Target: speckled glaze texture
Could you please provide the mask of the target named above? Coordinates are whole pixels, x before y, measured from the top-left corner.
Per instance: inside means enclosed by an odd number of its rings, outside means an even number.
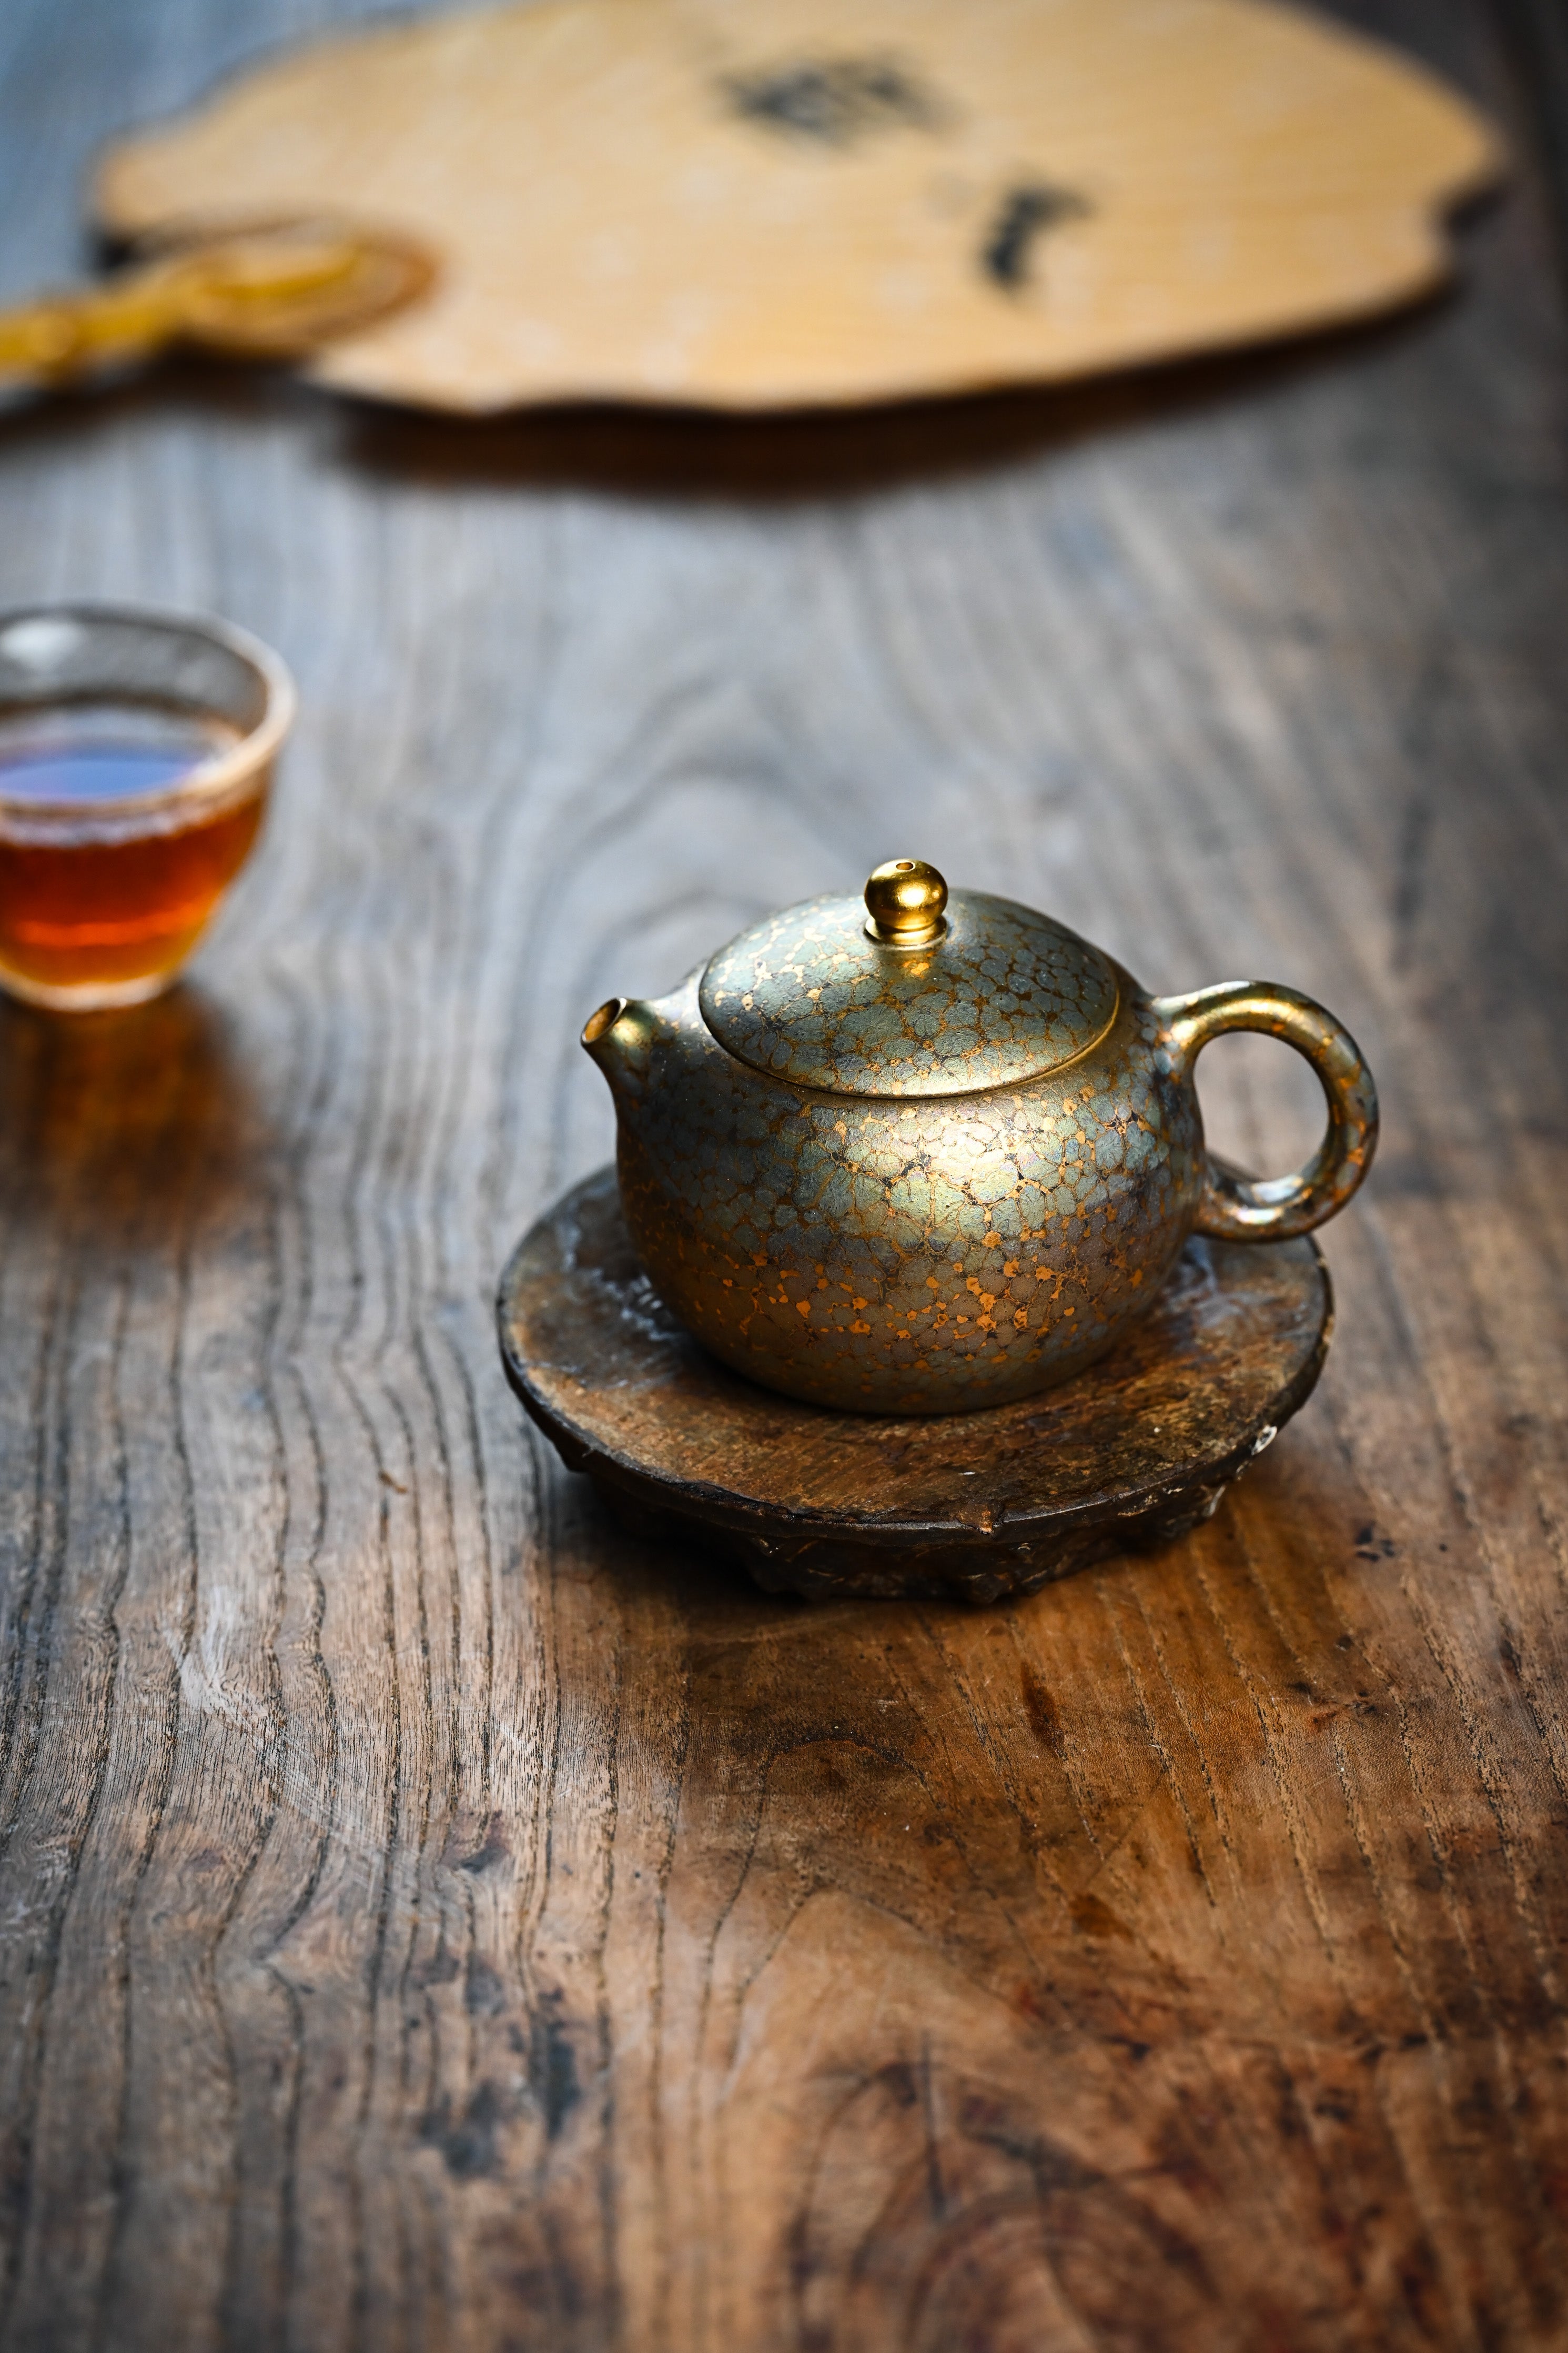
[[[879,1412],[941,1412],[1008,1402],[1059,1379],[1100,1354],[1154,1296],[1193,1225],[1205,1174],[1195,1099],[1159,1061],[1159,1028],[1145,997],[1122,975],[1121,1010],[1099,1047],[1063,1068],[1018,1085],[934,1098],[847,1097],[772,1081],[736,1062],[700,1021],[695,976],[674,997],[627,1012],[616,1089],[619,1118],[617,1162],[625,1215],[642,1261],[659,1295],[722,1360],[770,1386],[821,1405]]]
[[[1087,1366],[1149,1308],[1192,1232],[1257,1242],[1302,1234],[1341,1208],[1364,1175],[1376,1134],[1375,1094],[1353,1041],[1321,1008],[1289,989],[1237,982],[1185,997],[1152,999],[1126,972],[1069,934],[1006,902],[958,892],[952,934],[918,954],[868,944],[854,901],[815,901],[752,931],[657,1004],[611,1000],[584,1031],[617,1103],[619,1187],[626,1223],[646,1272],[667,1304],[724,1362],[774,1389],[826,1408],[899,1416],[965,1411],[1019,1400]],[[1313,1061],[1331,1107],[1326,1142],[1308,1170],[1253,1186],[1207,1162],[1192,1067],[1208,1039],[1237,1027],[1274,1033]]]
[[[940,1097],[1019,1082],[1084,1051],[1107,1031],[1116,1013],[1115,968],[1101,953],[1044,915],[987,894],[956,891],[947,900],[944,934],[927,949],[877,953],[865,936],[865,906],[842,897],[813,899],[758,924],[713,958],[701,981],[699,1005],[707,1028],[739,1060],[773,1076],[831,1093]]]

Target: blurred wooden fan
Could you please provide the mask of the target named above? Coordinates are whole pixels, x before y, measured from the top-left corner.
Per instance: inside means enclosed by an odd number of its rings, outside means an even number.
[[[185,119],[111,151],[98,177],[97,208],[111,231],[140,235],[175,219],[328,214],[389,223],[438,259],[439,284],[419,305],[336,342],[310,364],[317,378],[356,393],[474,413],[544,401],[629,397],[747,408],[883,399],[1075,375],[1349,320],[1429,290],[1450,269],[1442,211],[1498,172],[1499,147],[1479,115],[1415,66],[1345,30],[1259,0],[546,0],[338,38],[263,67]]]
[[[431,258],[406,237],[330,220],[265,221],[216,234],[161,235],[143,240],[144,249],[129,266],[95,286],[47,295],[0,314],[0,381],[10,376],[58,385],[145,360],[173,343],[192,343],[237,358],[282,359],[302,357],[336,336],[365,330],[426,292],[436,273]]]

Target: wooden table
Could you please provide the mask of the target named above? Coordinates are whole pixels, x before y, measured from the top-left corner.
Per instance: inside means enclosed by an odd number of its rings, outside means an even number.
[[[1035,2353],[1559,2348],[1568,2339],[1568,1731],[1564,1723],[1564,723],[1568,717],[1568,362],[1546,203],[1528,158],[1511,196],[1466,233],[1463,297],[1334,344],[1069,396],[773,428],[578,417],[470,431],[339,408],[280,382],[190,370],[0,426],[0,600],[92,593],[222,610],[280,646],[304,708],[265,854],[184,989],[115,1021],[0,1021],[3,1983],[0,2298],[5,2348],[485,2348],[485,2353]],[[994,1612],[771,1601],[719,1568],[624,1537],[523,1424],[496,1358],[490,1287],[515,1234],[610,1146],[609,1105],[575,1032],[607,992],[658,990],[761,909],[858,878],[889,853],[1052,907],[1165,989],[1253,972],[1321,993],[1363,1040],[1384,1089],[1386,1136],[1369,1192],[1326,1238],[1342,1299],[1336,1353],[1310,1408],[1200,1535]],[[70,269],[79,179],[96,140],[186,99],[243,54],[358,6],[15,0],[0,22],[5,290]],[[1526,1],[1369,0],[1347,13],[1421,49],[1531,141]],[[1289,1059],[1249,1039],[1205,1068],[1214,1138],[1245,1161],[1284,1166],[1311,1123]]]

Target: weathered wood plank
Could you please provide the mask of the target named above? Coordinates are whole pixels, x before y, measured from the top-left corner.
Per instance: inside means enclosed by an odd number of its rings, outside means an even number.
[[[0,426],[0,599],[91,592],[223,609],[283,648],[305,706],[263,859],[182,995],[112,1024],[0,1018],[0,2334],[7,2347],[738,2348],[1551,2348],[1563,2337],[1565,1802],[1563,874],[1564,341],[1543,207],[1530,180],[1468,235],[1465,299],[1331,349],[1061,400],[751,431],[579,417],[475,434],[339,412],[279,383],[189,374]],[[1110,1566],[1003,1613],[788,1606],[617,1534],[523,1426],[495,1357],[489,1296],[503,1254],[550,1197],[608,1154],[609,1113],[575,1030],[608,989],[658,990],[762,907],[855,878],[905,846],[968,881],[1047,903],[1163,987],[1256,970],[1320,993],[1366,1045],[1385,1098],[1385,1146],[1363,1199],[1325,1238],[1342,1311],[1320,1393],[1209,1528],[1157,1559]],[[24,4],[2,24],[6,284],[66,267],[76,178],[100,134],[185,100],[241,50],[357,10]],[[1289,1059],[1247,1040],[1205,1060],[1215,1140],[1253,1166],[1299,1158],[1309,1114]],[[1513,115],[1503,50],[1479,6],[1385,0],[1356,10]]]

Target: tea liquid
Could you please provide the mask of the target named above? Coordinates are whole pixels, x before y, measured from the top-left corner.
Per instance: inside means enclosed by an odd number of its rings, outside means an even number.
[[[23,994],[65,1002],[76,992],[102,992],[102,1002],[152,994],[188,954],[250,849],[260,821],[264,795],[259,789],[183,823],[178,803],[141,816],[126,804],[165,788],[239,738],[237,730],[199,714],[132,704],[87,704],[0,714],[0,976]]]

